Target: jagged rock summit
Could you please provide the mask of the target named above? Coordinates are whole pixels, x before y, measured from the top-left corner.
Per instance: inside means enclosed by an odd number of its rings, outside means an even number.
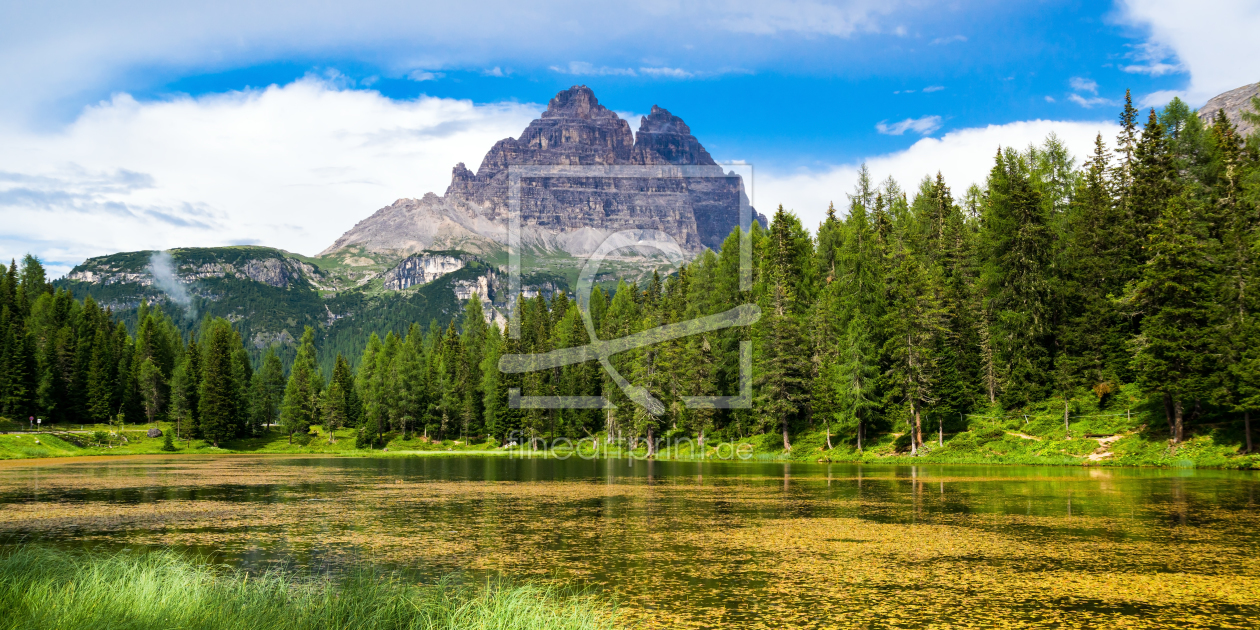
[[[655,104],[634,134],[628,122],[599,103],[590,87],[576,86],[556,94],[541,117],[533,121],[518,138],[501,139],[488,151],[475,173],[461,163],[454,166],[451,183],[442,197],[430,192],[419,199],[400,199],[357,224],[320,255],[332,255],[352,246],[371,252],[406,255],[425,250],[462,250],[480,254],[500,248],[507,240],[509,165],[680,165],[712,167],[712,177],[678,179],[553,177],[525,179],[521,193],[522,244],[541,249],[561,250],[576,255],[588,254],[607,234],[623,229],[657,229],[671,234],[686,251],[697,252],[706,247],[716,249],[739,221],[740,200],[744,192],[739,177],[722,171],[682,119]],[[765,217],[755,215],[764,226]]]
[[[1256,130],[1256,125],[1243,119],[1242,111],[1256,111],[1250,107],[1252,99],[1260,95],[1260,82],[1252,84],[1243,86],[1216,96],[1209,100],[1203,107],[1198,110],[1198,115],[1204,123],[1210,125],[1219,110],[1224,110],[1228,120],[1237,130],[1239,136],[1244,138]]]

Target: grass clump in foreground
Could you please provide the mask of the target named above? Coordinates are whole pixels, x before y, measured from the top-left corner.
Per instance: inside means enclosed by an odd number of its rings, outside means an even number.
[[[66,552],[39,546],[20,546],[0,555],[0,628],[151,629],[162,628],[197,629],[266,628],[270,630],[359,628],[382,629],[555,629],[566,630],[614,628],[614,609],[590,596],[570,595],[555,588],[490,582],[482,586],[418,585],[364,566],[337,578],[304,577],[290,572],[272,570],[261,575],[203,564],[172,551],[129,553]]]

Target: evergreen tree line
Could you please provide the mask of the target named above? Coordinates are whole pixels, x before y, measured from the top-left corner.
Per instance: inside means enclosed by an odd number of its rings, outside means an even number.
[[[985,186],[972,186],[958,200],[939,174],[908,194],[892,179],[876,184],[864,166],[842,217],[833,206],[812,236],[792,212],[779,208],[767,229],[752,225],[752,290],[740,290],[739,233],[734,230],[718,251],[707,250],[668,277],[592,291],[588,314],[599,339],[612,339],[756,302],[762,315],[755,325],[694,335],[614,355],[609,362],[626,378],[664,403],[654,414],[631,402],[598,361],[521,374],[501,373],[499,357],[585,345],[591,341],[584,315],[568,296],[518,298],[522,336],[513,340],[485,321],[476,295],[457,319],[370,338],[355,371],[340,353],[328,374],[316,362],[316,331],[307,327],[287,375],[277,354],[269,350],[255,369],[238,333],[226,319],[208,319],[185,339],[161,312],[142,306],[134,336],[92,301],[49,289],[37,260],[29,256],[1,280],[0,412],[13,418],[38,413],[54,422],[105,422],[117,417],[171,420],[181,438],[199,437],[216,444],[278,426],[292,438],[317,423],[329,429],[355,425],[360,447],[397,433],[447,439],[621,436],[654,447],[660,437],[732,438],[765,433],[781,434],[784,450],[801,431],[825,430],[829,446],[836,440],[860,448],[871,432],[904,430],[914,453],[925,445],[924,432],[966,430],[966,414],[984,406],[1011,410],[1062,400],[1066,422],[1072,398],[1092,394],[1103,404],[1125,384],[1137,384],[1166,415],[1170,440],[1180,442],[1196,422],[1260,409],[1260,324],[1256,323],[1260,216],[1260,138],[1241,139],[1222,114],[1206,126],[1178,99],[1144,121],[1127,96],[1114,146],[1098,136],[1092,155],[1080,166],[1053,134],[1040,146],[999,149]],[[526,396],[605,396],[614,404],[602,409],[517,409],[510,405],[512,389]],[[750,378],[754,398],[749,409],[688,408],[684,397],[739,394],[743,378]],[[740,373],[741,342],[752,343],[752,374]]]

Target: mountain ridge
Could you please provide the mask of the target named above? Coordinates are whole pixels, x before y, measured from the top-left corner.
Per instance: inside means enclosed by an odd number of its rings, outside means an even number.
[[[522,183],[520,208],[523,246],[578,255],[589,253],[592,237],[626,229],[657,229],[673,235],[685,251],[695,253],[706,247],[715,249],[739,222],[739,207],[747,200],[740,177],[724,173],[682,119],[654,104],[635,134],[628,122],[599,103],[591,89],[581,84],[557,93],[541,116],[530,123],[519,137],[501,139],[488,150],[475,173],[462,162],[453,166],[451,182],[442,196],[430,192],[417,199],[400,199],[359,222],[320,254],[328,257],[354,245],[376,253],[405,255],[432,248],[462,248],[486,254],[505,247],[509,212],[507,171],[510,165],[636,165],[640,166],[673,165],[712,167],[712,177],[677,179],[621,178],[534,178]],[[765,226],[766,218],[752,210],[756,219]],[[583,232],[579,239],[566,236],[572,232]]]

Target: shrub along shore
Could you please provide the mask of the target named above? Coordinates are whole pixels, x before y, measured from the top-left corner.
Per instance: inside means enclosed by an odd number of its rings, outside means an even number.
[[[925,429],[925,444],[912,454],[909,433],[886,433],[874,436],[859,450],[854,443],[824,429],[796,434],[791,451],[784,451],[778,432],[755,435],[724,442],[711,438],[701,450],[684,432],[666,432],[658,437],[655,459],[759,461],[858,462],[869,464],[1008,464],[1068,466],[1148,466],[1178,468],[1260,469],[1260,454],[1247,454],[1242,422],[1200,426],[1174,445],[1162,420],[1162,411],[1138,404],[1140,395],[1127,402],[1123,394],[1115,404],[1102,408],[1089,399],[1070,401],[1071,412],[1065,425],[1062,401],[1050,401],[1039,407],[1009,413],[997,408],[983,409],[964,418],[970,430],[954,431],[943,424]],[[543,435],[532,452],[527,445],[505,448],[494,440],[438,440],[415,434],[388,433],[375,447],[360,447],[356,428],[337,428],[332,441],[320,424],[293,439],[278,429],[265,429],[260,436],[226,441],[218,447],[203,439],[179,439],[165,442],[173,427],[166,422],[155,423],[163,432],[163,437],[147,437],[148,424],[129,427],[120,432],[108,425],[78,425],[72,431],[24,432],[26,427],[0,420],[0,443],[0,460],[91,456],[255,454],[321,454],[358,457],[450,456],[454,455],[559,457],[592,456],[592,442],[552,441]],[[603,432],[595,434],[599,457],[648,457],[644,441],[606,440]]]
[[[436,630],[459,628],[497,628],[507,630],[595,630],[615,627],[615,608],[591,596],[568,593],[551,587],[490,582],[473,586],[450,583],[417,584],[396,573],[382,572],[367,566],[350,567],[335,577],[312,576],[290,571],[271,570],[260,574],[213,565],[170,551],[128,552],[66,552],[40,546],[21,545],[0,552],[0,628],[146,629],[151,628],[211,629],[262,628],[277,630],[360,628]]]

